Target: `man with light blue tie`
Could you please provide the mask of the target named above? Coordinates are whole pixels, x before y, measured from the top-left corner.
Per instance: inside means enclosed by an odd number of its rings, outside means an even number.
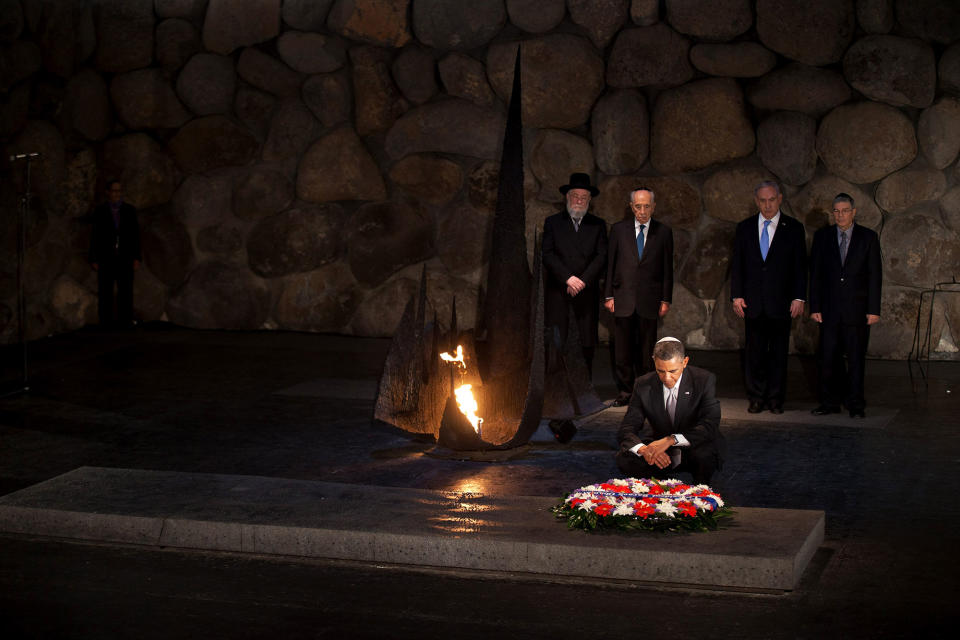
[[[731,295],[734,312],[745,321],[745,383],[750,413],[758,413],[767,408],[774,414],[782,413],[786,391],[786,376],[791,320],[802,315],[807,284],[805,231],[801,222],[779,211],[783,197],[777,182],[763,181],[755,189],[755,200],[759,213],[737,224],[731,268]]]
[[[636,377],[653,369],[652,359],[658,320],[668,312],[672,300],[673,278],[673,234],[671,228],[652,218],[656,205],[654,192],[650,189],[642,187],[630,192],[629,201],[633,216],[612,225],[609,238],[608,251],[605,306],[614,316],[614,357],[618,396],[614,402],[615,406],[627,406]]]

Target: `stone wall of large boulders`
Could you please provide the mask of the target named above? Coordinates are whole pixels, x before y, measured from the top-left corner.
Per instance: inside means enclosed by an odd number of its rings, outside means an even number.
[[[16,338],[17,211],[24,188],[24,161],[8,162],[11,153],[42,153],[32,165],[33,200],[25,232],[24,286],[28,337],[68,331],[96,321],[95,279],[85,260],[90,213],[108,177],[120,177],[142,217],[144,264],[136,279],[136,316],[198,328],[290,329],[371,336],[390,335],[425,266],[431,303],[445,320],[455,294],[461,326],[472,326],[481,293],[496,197],[499,154],[516,48],[522,44],[527,223],[531,247],[535,228],[562,205],[558,188],[572,171],[589,171],[602,190],[593,209],[611,223],[626,213],[627,192],[641,183],[656,189],[659,217],[674,228],[677,248],[674,305],[663,330],[702,348],[737,348],[743,330],[729,307],[729,261],[734,224],[753,212],[752,187],[763,178],[778,179],[786,193],[785,210],[805,222],[809,234],[827,222],[832,196],[842,190],[857,198],[858,222],[880,231],[884,257],[883,321],[872,332],[871,354],[900,359],[910,353],[921,300],[921,335],[926,335],[930,296],[921,292],[960,275],[960,3],[947,0],[0,0],[0,312],[0,334],[6,343]],[[960,295],[938,295],[929,330],[934,357],[955,357],[960,340]],[[816,327],[806,318],[796,322],[792,348],[809,353],[816,345]]]

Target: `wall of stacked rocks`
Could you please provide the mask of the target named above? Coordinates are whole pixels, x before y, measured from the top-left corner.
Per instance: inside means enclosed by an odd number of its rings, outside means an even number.
[[[119,176],[142,216],[144,260],[135,289],[137,317],[202,328],[289,329],[371,336],[390,336],[425,264],[431,302],[444,319],[455,294],[462,326],[472,325],[484,277],[496,191],[499,153],[516,47],[522,45],[528,238],[561,204],[560,186],[572,171],[588,171],[601,188],[594,210],[612,224],[626,213],[627,192],[641,183],[656,189],[659,217],[674,227],[677,247],[675,303],[663,330],[702,348],[737,348],[743,331],[729,306],[729,262],[734,224],[753,212],[752,188],[760,179],[778,179],[786,193],[785,210],[805,222],[809,236],[826,222],[833,195],[842,190],[857,198],[858,221],[880,232],[884,264],[883,321],[872,332],[871,355],[903,359],[911,349],[921,292],[960,273],[960,3],[947,0],[212,0],[0,0],[0,324],[3,342],[15,340],[17,206],[24,189],[24,164],[7,162],[11,153],[42,152],[32,167],[33,205],[26,227],[25,287],[29,338],[70,330],[96,321],[95,278],[85,260],[91,211],[108,177]],[[935,357],[954,357],[960,344],[960,296],[938,295],[930,330]],[[805,318],[796,322],[793,349],[810,353],[816,346],[816,327]]]

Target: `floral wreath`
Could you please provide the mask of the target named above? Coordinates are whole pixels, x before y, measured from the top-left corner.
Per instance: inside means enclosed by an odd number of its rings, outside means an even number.
[[[723,499],[706,484],[688,485],[676,479],[611,479],[604,483],[589,485],[576,489],[551,510],[558,518],[567,520],[569,528],[578,528],[586,530],[609,529],[657,531],[699,531],[716,530],[720,520],[731,516],[734,512],[725,506]]]

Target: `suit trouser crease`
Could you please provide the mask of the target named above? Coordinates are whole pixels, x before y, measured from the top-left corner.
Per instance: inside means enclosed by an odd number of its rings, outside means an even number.
[[[765,316],[754,318],[745,318],[745,329],[746,354],[745,363],[745,384],[748,398],[752,401],[756,401],[779,406],[783,404],[786,393],[786,378],[791,318],[772,318]]]

